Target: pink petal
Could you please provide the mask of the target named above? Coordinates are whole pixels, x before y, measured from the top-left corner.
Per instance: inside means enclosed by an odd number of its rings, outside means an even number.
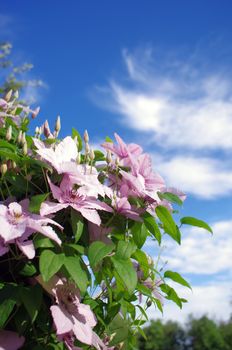
[[[56,329],[58,335],[61,334],[69,333],[73,328],[73,325],[72,318],[65,309],[57,305],[54,305],[50,307],[53,319]]]
[[[92,345],[93,343],[93,333],[92,329],[89,324],[85,324],[81,322],[75,317],[73,317],[74,324],[73,327],[73,331],[75,335],[78,340],[85,344]]]
[[[5,240],[3,241],[8,242],[22,236],[26,229],[26,226],[24,222],[22,224],[14,225],[10,224],[4,217],[0,216],[0,236]]]
[[[21,348],[23,346],[25,339],[22,335],[21,337],[16,333],[11,331],[1,330],[0,331],[0,350],[17,350]]]
[[[56,203],[48,201],[47,201],[43,203],[42,203],[40,211],[40,215],[44,216],[55,213],[63,209],[68,207],[70,205],[66,203]]]
[[[62,192],[60,188],[52,183],[49,177],[47,177],[48,181],[50,187],[54,198],[58,200],[59,202],[62,197]]]
[[[79,207],[74,204],[70,205],[76,210],[80,212],[84,218],[85,217],[88,220],[94,223],[100,227],[101,221],[100,217],[97,211],[93,209],[89,209],[81,207]]]
[[[92,328],[97,325],[96,318],[89,305],[84,304],[80,303],[78,306],[78,312],[79,314],[84,316],[86,320],[86,324],[87,322]]]
[[[61,241],[57,235],[56,233],[51,226],[43,226],[38,222],[37,221],[32,219],[28,219],[28,227],[35,230],[36,231],[42,233],[42,234],[56,242],[59,245],[61,245]]]
[[[27,259],[33,259],[35,255],[35,247],[34,249],[33,241],[29,240],[28,241],[20,242],[20,240],[16,240],[17,245],[22,252],[29,258]]]

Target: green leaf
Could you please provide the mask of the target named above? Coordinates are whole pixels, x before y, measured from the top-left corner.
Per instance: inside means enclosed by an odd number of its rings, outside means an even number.
[[[114,244],[108,244],[108,245],[100,241],[94,241],[90,246],[88,252],[88,256],[91,267],[95,267],[99,262],[101,262],[103,258],[110,254],[113,250],[115,246]]]
[[[14,152],[16,150],[16,146],[12,145],[12,144],[5,140],[0,140],[0,148],[8,148],[10,150]]]
[[[166,284],[162,284],[161,283],[160,288],[166,295],[166,299],[171,300],[174,302],[182,309],[182,302],[181,297],[180,299],[176,292],[173,288]]]
[[[192,217],[183,217],[183,219],[182,217],[180,221],[181,223],[182,224],[183,224],[199,227],[204,229],[210,232],[210,233],[214,233],[213,232],[210,226],[205,222],[196,218]]]
[[[44,193],[46,194],[41,194],[33,196],[31,198],[29,205],[29,211],[36,214],[39,214],[41,205],[47,198],[49,194],[50,193]]]
[[[159,228],[157,223],[156,222],[155,218],[153,216],[146,212],[143,216],[144,220],[144,223],[146,227],[149,231],[156,239],[158,241],[159,245],[161,244],[161,240],[162,236]]]
[[[36,274],[37,271],[35,266],[30,262],[26,263],[20,271],[19,273],[20,275],[30,277]]]
[[[146,240],[148,235],[149,235],[147,229],[145,225],[137,222],[132,226],[131,230],[133,237],[134,241],[138,248],[141,248],[144,244]]]
[[[129,326],[128,321],[124,320],[119,314],[117,315],[116,315],[112,322],[108,325],[107,332],[111,337],[110,346],[114,346],[122,342],[128,338],[129,330]]]
[[[5,323],[13,310],[16,303],[16,301],[12,299],[5,299],[0,305],[0,329],[2,329],[4,327]]]
[[[182,200],[177,195],[170,192],[163,192],[165,193],[158,192],[158,195],[161,200],[165,199],[166,200],[172,203],[178,204],[180,207],[183,203]]]
[[[106,136],[105,141],[111,143],[113,143],[113,140],[108,136]]]
[[[41,306],[42,298],[42,288],[38,284],[33,287],[26,287],[21,289],[21,294],[20,292],[21,299],[31,319],[32,324],[33,323],[38,315]]]
[[[135,252],[136,248],[137,248],[135,244],[131,242],[119,241],[116,252],[116,254],[115,256],[120,259],[127,259],[131,257],[131,255]]]
[[[148,278],[149,274],[149,271],[150,267],[148,261],[148,259],[146,253],[141,250],[137,249],[132,255],[132,258],[136,260],[139,264],[139,265],[143,272],[144,278],[144,279]]]
[[[103,161],[105,160],[105,156],[104,153],[99,150],[94,150],[94,154],[95,156],[94,161]]]
[[[180,232],[168,209],[163,206],[157,206],[155,210],[157,215],[159,219],[163,225],[164,231],[176,241],[180,244],[181,237],[180,236]]]
[[[48,239],[50,238],[44,237],[41,233],[40,235],[39,233],[35,235],[33,239],[34,245],[36,249],[39,248],[51,248],[55,247],[55,245],[52,240]]]
[[[191,286],[190,285],[179,273],[171,271],[166,271],[164,275],[165,278],[168,278],[178,283],[191,289]]]
[[[49,250],[44,250],[41,255],[40,257],[39,264],[40,271],[43,279],[46,283],[55,273],[57,273],[63,264],[64,262],[64,258],[65,258],[64,254],[55,254],[53,251]]]
[[[17,162],[19,162],[20,158],[16,153],[14,153],[10,150],[6,148],[2,149],[4,148],[0,149],[0,156],[4,158],[4,159],[8,159],[13,160]]]
[[[74,128],[72,128],[72,138],[77,137],[78,143],[78,151],[80,152],[82,149],[82,140],[81,136],[78,131]]]
[[[75,210],[73,209],[71,209],[71,222],[73,234],[75,238],[75,243],[77,243],[81,237],[82,234],[84,229],[84,221],[80,214]]]
[[[137,283],[137,275],[132,263],[129,258],[128,260],[124,259],[119,259],[115,256],[114,255],[111,259],[113,263],[116,273],[117,273],[121,283],[123,284],[127,291],[131,294],[133,293],[136,287]]]
[[[76,284],[82,293],[83,293],[86,291],[88,284],[88,278],[87,273],[85,267],[80,261],[80,258],[76,256],[66,256],[65,259],[64,265],[68,272],[70,276]]]

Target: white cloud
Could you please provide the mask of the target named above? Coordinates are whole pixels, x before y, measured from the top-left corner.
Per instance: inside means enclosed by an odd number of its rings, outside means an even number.
[[[155,61],[152,50],[150,48],[143,50],[137,50],[134,54],[130,54],[127,50],[123,50],[123,59],[129,76],[121,82],[112,79],[108,89],[98,89],[98,93],[104,97],[104,106],[112,111],[119,113],[124,117],[119,120],[129,128],[139,132],[142,140],[144,134],[151,154],[153,145],[161,146],[159,158],[154,153],[155,167],[165,178],[169,186],[175,186],[199,197],[210,199],[217,196],[224,196],[232,193],[232,165],[231,161],[232,139],[232,80],[228,78],[229,74],[220,70],[209,72],[209,67],[202,66],[191,58],[187,60],[178,60],[167,53],[165,61],[158,57]],[[220,150],[220,158],[214,154]],[[97,104],[102,99],[98,98]]]
[[[212,198],[217,196],[228,195],[232,193],[232,166],[231,161],[200,157],[192,156],[174,156],[171,158],[166,158],[159,155],[153,155],[155,169],[165,178],[167,184],[178,188],[184,191],[188,194],[193,194],[199,197],[206,198]]]
[[[162,259],[168,262],[168,269],[180,271],[184,273],[200,275],[212,275],[220,273],[222,274],[232,272],[232,261],[231,257],[232,237],[232,220],[227,221],[220,221],[213,224],[212,227],[214,234],[212,236],[202,229],[193,227],[187,229],[183,229],[183,231],[181,247],[169,240],[166,244],[167,249],[163,251]]]
[[[223,320],[228,320],[232,312],[230,303],[232,294],[232,284],[228,282],[224,282],[220,283],[217,283],[200,286],[197,285],[193,286],[193,292],[189,291],[185,288],[175,288],[180,296],[186,298],[189,302],[184,304],[182,309],[180,309],[174,304],[170,302],[165,301],[164,312],[163,316],[153,307],[148,311],[149,319],[153,319],[162,318],[165,320],[171,320],[179,322],[183,324],[187,321],[188,315],[192,314],[196,317],[200,317],[206,314],[211,318],[218,321]]]

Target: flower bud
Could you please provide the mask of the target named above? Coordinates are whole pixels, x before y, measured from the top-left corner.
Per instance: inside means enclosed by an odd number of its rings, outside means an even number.
[[[18,144],[21,144],[22,142],[22,130],[19,130],[19,131],[17,139]]]
[[[14,170],[17,166],[17,165],[15,161],[12,161],[12,167]]]
[[[2,175],[5,175],[7,171],[8,170],[7,165],[8,164],[4,163],[2,164],[1,165],[0,170]]]
[[[26,156],[28,152],[28,149],[27,142],[24,142],[23,145],[23,155]]]
[[[85,130],[84,135],[84,142],[87,143],[89,142],[89,136],[87,130]]]
[[[86,142],[85,149],[85,153],[88,154],[90,153],[90,147],[88,142]]]
[[[24,143],[26,143],[26,135],[24,131],[22,134],[21,142],[23,146]]]
[[[91,147],[89,155],[91,161],[93,161],[95,158],[95,154],[93,149]]]
[[[79,146],[78,137],[76,136],[75,135],[74,139],[73,139],[77,147]]]
[[[6,135],[6,140],[9,141],[11,140],[12,136],[12,126],[10,125],[7,130]]]
[[[12,96],[13,90],[12,89],[10,90],[5,94],[4,98],[6,102],[9,102]]]
[[[32,113],[31,115],[32,119],[35,119],[37,115],[38,115],[40,111],[40,107],[37,107]]]
[[[55,124],[55,130],[58,134],[61,128],[61,125],[60,116],[58,116]]]
[[[19,93],[17,89],[14,94],[14,98],[17,100],[19,97]]]
[[[44,124],[43,123],[43,128],[44,136],[47,138],[51,138],[51,136],[53,137],[52,133],[51,133],[48,121],[46,120]]]
[[[108,150],[107,149],[106,161],[109,165],[112,161],[112,156],[110,151]]]
[[[82,153],[78,152],[77,159],[76,158],[76,163],[79,164],[81,163],[81,154]]]

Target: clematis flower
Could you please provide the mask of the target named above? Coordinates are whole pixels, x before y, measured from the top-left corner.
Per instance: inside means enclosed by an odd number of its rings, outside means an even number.
[[[16,350],[20,349],[23,345],[25,341],[25,339],[23,336],[19,336],[16,332],[4,330],[0,330],[0,350]]]
[[[68,136],[62,140],[59,144],[48,147],[41,141],[35,138],[33,139],[34,143],[37,148],[36,153],[41,156],[43,160],[47,161],[48,163],[54,167],[59,174],[64,173],[66,168],[71,170],[77,165],[76,161],[78,154],[77,146],[75,142],[72,138]]]
[[[93,330],[97,322],[94,314],[89,305],[86,305],[80,302],[80,296],[79,291],[74,284],[66,281],[66,279],[61,279],[55,276],[49,281],[49,284],[42,282],[42,286],[46,289],[46,291],[54,296],[56,301],[56,304],[50,307],[51,312],[56,330],[57,335],[60,340],[64,341],[68,349],[73,350],[78,350],[79,348],[74,346],[74,341],[76,339],[85,344],[93,346],[97,349],[101,349],[105,350],[107,349],[102,341]],[[40,284],[42,279],[38,276],[37,280]]]
[[[131,205],[127,198],[128,197],[121,197],[123,198],[116,197],[115,202],[115,209],[117,213],[122,215],[135,221],[142,221],[141,217],[140,219],[140,214],[138,209],[136,207]]]
[[[99,225],[101,224],[101,220],[97,210],[102,210],[112,212],[112,208],[111,208],[105,203],[101,202],[97,199],[93,197],[88,196],[88,192],[86,193],[85,187],[80,187],[76,189],[69,177],[70,176],[65,175],[59,187],[51,183],[49,179],[49,184],[54,198],[59,202],[57,203],[47,201],[42,204],[40,212],[41,215],[48,215],[69,207],[71,207],[75,210],[81,213],[81,215],[87,219],[87,220]]]
[[[61,241],[51,226],[47,226],[50,224],[54,225],[62,229],[60,225],[54,221],[48,218],[45,218],[39,215],[30,213],[28,210],[29,201],[26,199],[19,203],[13,202],[8,205],[0,204],[0,255],[5,254],[8,250],[9,244],[13,243],[17,244],[18,248],[31,260],[35,255],[35,251],[33,241],[28,239],[32,233],[36,232],[40,232],[45,236],[53,240],[60,245]]]
[[[130,166],[131,164],[131,157],[137,157],[142,153],[142,149],[139,145],[132,143],[127,145],[120,137],[120,136],[115,133],[114,135],[118,145],[116,145],[110,142],[106,142],[101,145],[101,146],[107,150],[111,151],[113,153],[118,157],[121,162],[123,166]]]

